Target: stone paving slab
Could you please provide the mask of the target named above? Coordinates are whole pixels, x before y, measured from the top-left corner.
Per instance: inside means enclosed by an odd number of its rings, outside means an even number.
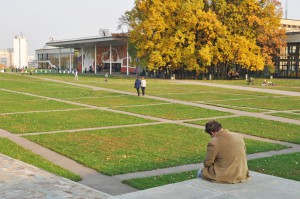
[[[64,198],[87,199],[105,199],[111,195],[107,194],[88,187],[83,185],[64,178],[49,173],[38,168],[20,161],[11,158],[4,155],[0,154],[0,198],[7,199],[37,198],[58,199]]]
[[[228,184],[214,183],[210,182],[200,179],[195,179],[159,187],[136,192],[115,196],[108,197],[108,199],[178,199],[200,199],[204,198],[209,199],[228,199],[226,198],[235,199],[251,199],[255,198],[256,199],[262,198],[263,199],[280,199],[284,198],[293,199],[299,199],[300,193],[300,182],[267,175],[254,172],[250,172],[252,179],[248,182],[236,184]]]

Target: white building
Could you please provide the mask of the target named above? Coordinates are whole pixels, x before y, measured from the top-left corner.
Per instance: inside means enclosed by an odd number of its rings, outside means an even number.
[[[28,66],[28,50],[26,37],[25,39],[22,34],[20,35],[15,36],[14,41],[14,66],[17,68],[23,68]]]
[[[283,19],[281,20],[282,28],[283,26],[286,30],[286,32],[299,32],[300,30],[300,20],[287,19]]]
[[[6,49],[0,50],[0,64],[5,65],[3,66],[9,67],[14,65],[13,60],[14,62],[13,58],[14,56],[13,49],[9,48],[10,49]]]

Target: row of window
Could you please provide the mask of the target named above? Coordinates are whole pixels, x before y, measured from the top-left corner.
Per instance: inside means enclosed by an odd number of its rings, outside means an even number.
[[[37,59],[41,61],[43,60],[58,59],[59,59],[59,54],[37,54]],[[70,54],[68,53],[61,53],[60,56],[62,58],[69,58],[70,56]],[[73,57],[73,53],[71,56]]]
[[[288,45],[285,49],[285,50],[281,52],[280,59],[285,59],[289,58],[292,59],[296,59],[296,57],[299,57],[300,59],[299,47],[296,45]]]
[[[288,44],[286,48],[281,52],[280,56],[277,60],[275,68],[275,76],[280,77],[294,77],[299,78],[300,76],[300,66],[299,68],[300,54],[299,52],[300,48],[300,44]]]
[[[298,29],[296,28],[300,29],[300,26],[294,25],[290,25],[284,24],[281,26],[288,28],[293,28]]]

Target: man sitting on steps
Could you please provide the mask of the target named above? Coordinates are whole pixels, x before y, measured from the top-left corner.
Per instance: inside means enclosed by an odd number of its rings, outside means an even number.
[[[247,163],[246,151],[246,147],[243,138],[243,136],[236,133],[233,133],[223,129],[222,128],[221,124],[216,121],[208,121],[205,126],[205,131],[213,137],[209,142],[207,146],[207,152],[206,157],[204,163],[204,168],[198,171],[198,177],[202,177],[203,179],[212,181],[216,182],[227,183],[235,183],[244,182],[250,179]]]

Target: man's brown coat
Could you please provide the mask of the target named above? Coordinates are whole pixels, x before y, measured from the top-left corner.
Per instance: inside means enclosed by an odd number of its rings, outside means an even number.
[[[237,183],[246,181],[250,178],[247,163],[246,151],[246,147],[242,136],[236,133],[232,133],[226,130],[221,129],[210,141],[207,146],[207,152],[206,157],[204,163],[204,167],[202,170],[202,177],[207,180],[218,182],[227,183]]]

